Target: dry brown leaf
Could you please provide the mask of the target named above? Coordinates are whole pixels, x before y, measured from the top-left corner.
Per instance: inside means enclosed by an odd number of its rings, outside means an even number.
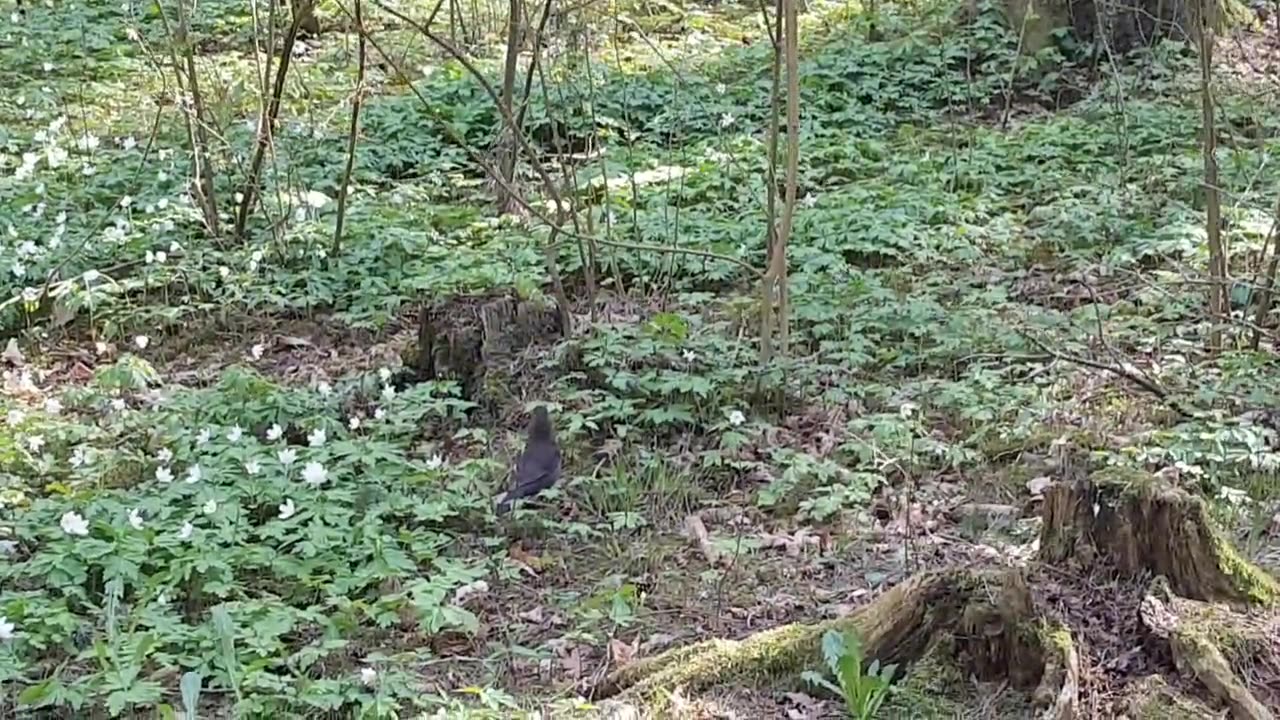
[[[609,651],[617,667],[623,667],[631,663],[635,658],[638,653],[638,638],[629,644],[621,640],[614,638],[609,641]]]
[[[690,541],[698,547],[709,564],[715,565],[719,563],[721,558],[719,553],[710,541],[709,534],[702,520],[697,514],[687,516],[685,523],[686,531]]]
[[[10,338],[2,355],[3,360],[17,367],[22,367],[25,363],[25,357],[20,349],[16,338]]]
[[[580,647],[574,646],[563,656],[559,660],[561,668],[575,680],[579,679],[583,673],[584,661]]]
[[[1031,495],[1035,497],[1041,497],[1045,490],[1054,483],[1053,479],[1048,476],[1039,476],[1027,481],[1026,486]]]
[[[676,639],[674,635],[663,633],[654,633],[641,644],[640,651],[644,654],[650,654],[655,651],[666,647],[672,644]]]
[[[517,563],[527,569],[530,574],[536,575],[542,566],[542,559],[524,550],[519,544],[510,547],[508,553],[509,558]]]

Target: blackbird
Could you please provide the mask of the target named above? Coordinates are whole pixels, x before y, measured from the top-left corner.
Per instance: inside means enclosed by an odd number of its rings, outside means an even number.
[[[528,439],[524,450],[517,460],[513,485],[511,489],[497,498],[496,514],[503,514],[509,511],[514,500],[533,496],[550,487],[560,478],[561,458],[547,410],[544,406],[537,406],[534,411],[528,432]]]

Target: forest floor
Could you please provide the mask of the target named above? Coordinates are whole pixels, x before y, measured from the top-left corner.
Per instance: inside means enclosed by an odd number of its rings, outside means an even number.
[[[1245,554],[1272,565],[1280,553],[1275,331],[1266,326],[1250,351],[1249,285],[1236,284],[1226,352],[1206,354],[1204,215],[1195,57],[1169,43],[1100,76],[1047,54],[1011,75],[1015,44],[988,16],[957,33],[940,17],[885,14],[877,43],[841,3],[815,3],[805,27],[799,211],[791,247],[792,337],[786,356],[760,368],[752,279],[727,260],[600,246],[593,299],[576,244],[558,254],[576,312],[573,338],[541,338],[484,361],[481,384],[392,382],[417,336],[422,305],[507,292],[545,304],[544,227],[531,218],[497,218],[484,182],[456,140],[488,149],[498,114],[472,76],[402,24],[378,14],[369,70],[344,240],[332,241],[356,65],[356,36],[342,31],[342,5],[320,5],[324,32],[295,55],[264,193],[266,209],[244,240],[209,239],[185,192],[189,153],[156,9],[96,1],[19,10],[0,50],[0,78],[13,93],[0,107],[0,216],[5,330],[14,332],[0,403],[0,618],[14,626],[0,656],[0,705],[151,715],[160,705],[263,718],[319,715],[511,717],[517,707],[566,717],[586,706],[579,697],[608,671],[678,644],[847,614],[918,569],[1034,563],[1039,492],[1070,472],[1067,456],[1156,473],[1201,490]],[[597,38],[603,19],[559,27],[531,100],[528,124],[546,163],[572,173],[579,188],[605,175],[614,191],[580,207],[581,222],[618,243],[678,246],[763,264],[770,49],[755,10],[728,2],[714,10],[652,15]],[[1219,159],[1233,277],[1249,278],[1268,242],[1277,181],[1273,32],[1222,42]],[[1088,717],[1118,717],[1111,701],[1129,681],[1171,668],[1169,659],[1145,650],[1129,581],[1037,567],[1039,599],[1078,627]],[[231,1],[203,3],[192,18],[226,203],[238,192],[258,110],[250,9]],[[490,510],[520,443],[526,408],[549,401],[566,462],[560,486],[503,520]],[[840,718],[843,708],[800,683],[678,699],[684,717]],[[1016,717],[1026,698],[1002,684],[971,686],[970,717]],[[496,72],[498,26],[475,18],[473,51],[485,73]],[[551,132],[604,145],[602,158],[573,162],[549,149]],[[635,180],[654,168],[681,168],[662,183]],[[690,517],[706,527],[705,546],[689,536]],[[521,186],[536,195],[538,180],[524,167]],[[192,697],[183,672],[207,693]]]

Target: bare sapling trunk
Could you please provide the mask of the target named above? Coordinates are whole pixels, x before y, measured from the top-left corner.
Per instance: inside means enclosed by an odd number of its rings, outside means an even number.
[[[1214,17],[1217,3],[1213,0],[1202,0],[1198,9],[1200,20],[1199,27],[1202,121],[1202,146],[1204,161],[1207,242],[1209,251],[1209,313],[1212,324],[1208,342],[1209,353],[1216,353],[1222,350],[1222,329],[1228,318],[1226,273],[1227,275],[1227,259],[1221,231],[1221,207],[1216,149],[1216,133],[1212,76],[1214,40]]]
[[[294,5],[295,10],[284,39],[270,99],[266,106],[264,117],[260,120],[255,147],[236,217],[234,232],[236,237],[243,239],[249,215],[257,201],[257,194],[261,181],[262,166],[273,138],[290,62],[299,31],[310,16],[310,4]]]
[[[1258,350],[1263,332],[1268,325],[1267,319],[1270,313],[1277,272],[1280,262],[1280,195],[1278,195],[1273,208],[1271,225],[1263,246],[1263,257],[1260,261],[1261,269],[1256,285],[1260,286],[1254,305],[1254,323],[1250,344],[1251,350]]]
[[[363,25],[362,0],[354,0],[354,19],[358,36],[357,77],[352,99],[352,108],[346,162],[337,200],[337,215],[331,251],[330,255],[336,258],[340,253],[347,201],[359,132],[359,119],[363,96],[367,56],[366,37]]]
[[[180,103],[192,155],[192,193],[199,209],[207,232],[212,236],[217,236],[220,231],[218,212],[214,188],[215,168],[211,158],[207,114],[200,89],[194,49],[190,36],[190,20],[185,0],[179,0],[176,5],[177,11],[177,22],[174,28],[169,27],[167,16],[161,13],[162,21],[170,38],[170,55],[180,96]]]
[[[773,257],[778,247],[777,208],[778,187],[777,178],[779,128],[782,116],[782,101],[783,23],[783,0],[776,0],[774,7],[774,18],[771,25],[763,0],[761,9],[767,28],[772,28],[770,35],[773,48],[769,126],[767,145],[766,250],[765,274],[761,286],[761,333],[760,362],[765,365],[772,359],[774,318],[773,297]]]
[[[787,136],[784,197],[781,221],[775,240],[775,246],[769,256],[769,267],[764,280],[766,309],[765,316],[776,328],[779,349],[785,356],[789,345],[789,306],[787,274],[787,247],[793,226],[797,192],[799,144],[799,116],[798,19],[797,0],[781,0],[780,5],[783,12],[783,50],[787,81]],[[762,341],[762,360],[770,360],[772,340]],[[776,300],[776,314],[771,310]],[[772,332],[775,327],[761,328]]]
[[[512,118],[516,117],[514,97],[522,31],[522,14],[520,0],[510,0],[505,61],[501,94],[500,99],[504,116]],[[518,149],[512,135],[521,132],[521,127],[510,127],[504,121],[503,130],[499,134],[496,148],[499,170],[506,187],[511,187],[515,179],[515,171]],[[509,192],[500,186],[497,190],[499,211],[505,215],[518,209]]]

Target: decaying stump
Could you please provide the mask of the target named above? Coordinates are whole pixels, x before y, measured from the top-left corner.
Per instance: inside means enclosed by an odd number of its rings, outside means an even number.
[[[519,366],[521,358],[530,346],[553,342],[561,338],[561,317],[554,304],[545,305],[507,295],[492,296],[451,298],[423,306],[419,316],[419,328],[416,343],[404,351],[404,361],[414,383],[432,380],[453,380],[460,383],[463,397],[478,403],[484,409],[491,412],[512,406],[512,396],[518,394],[516,384],[522,379]]]
[[[958,569],[924,572],[901,583],[847,617],[814,624],[785,625],[737,640],[708,640],[640,660],[615,671],[595,687],[595,695],[630,708],[643,707],[659,717],[671,692],[694,693],[722,684],[774,685],[807,669],[821,669],[821,637],[829,630],[852,631],[861,636],[867,658],[897,664],[909,673],[901,685],[905,693],[915,684],[927,695],[935,690],[912,675],[912,667],[929,667],[940,661],[961,669],[957,677],[1004,681],[1027,692],[1039,720],[1073,720],[1080,717],[1081,660],[1071,628],[1035,607],[1027,581],[1032,574],[1010,569]],[[1142,606],[1142,620],[1153,638],[1167,642],[1180,670],[1200,682],[1234,717],[1258,720],[1274,717],[1266,707],[1280,702],[1280,617],[1275,613],[1277,581],[1242,559],[1212,526],[1202,500],[1155,477],[1096,477],[1051,487],[1045,496],[1040,560],[1053,563],[1073,562],[1133,577],[1158,576]],[[1215,716],[1205,703],[1181,696],[1157,676],[1137,683],[1169,697],[1149,714],[1134,717],[1203,718]],[[1135,711],[1148,706],[1138,693],[1128,702]],[[904,703],[903,708],[924,717],[919,708]]]
[[[1129,577],[1145,573],[1166,577],[1173,591],[1184,597],[1201,600],[1273,605],[1280,596],[1275,578],[1246,561],[1212,525],[1202,499],[1153,476],[1134,473],[1129,475],[1099,474],[1090,480],[1052,486],[1045,492],[1041,538],[1041,560],[1056,564],[1073,560],[1088,568],[1101,561]]]

